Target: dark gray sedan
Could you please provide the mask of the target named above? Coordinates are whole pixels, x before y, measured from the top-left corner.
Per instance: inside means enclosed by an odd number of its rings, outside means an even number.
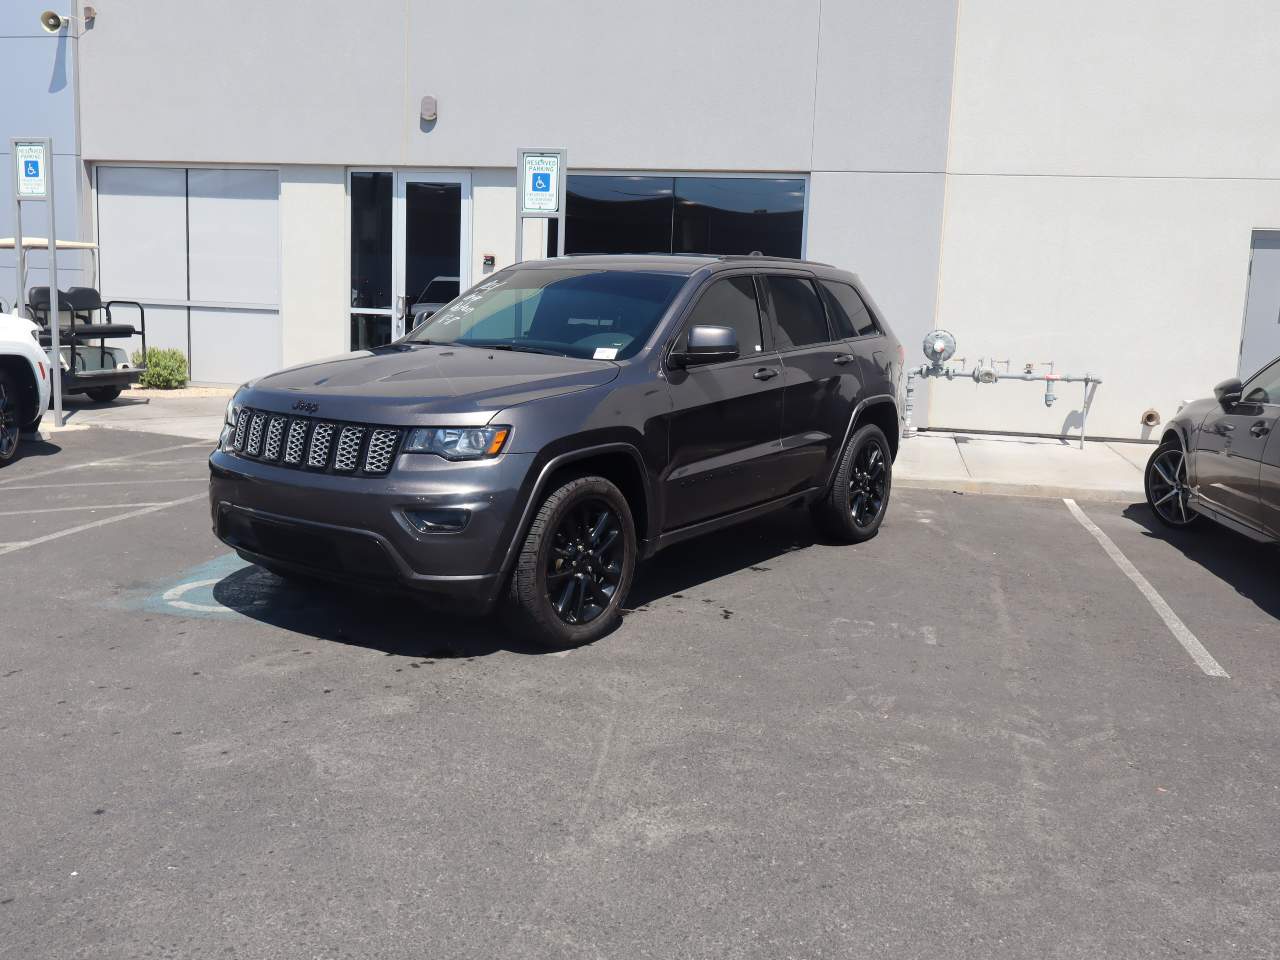
[[[1234,378],[1218,384],[1213,397],[1190,402],[1166,425],[1161,444],[1149,460],[1145,476],[1146,498],[1159,520],[1172,527],[1186,527],[1203,515],[1254,539],[1266,542],[1280,541],[1280,439],[1276,438],[1280,407],[1280,357],[1244,382]]]

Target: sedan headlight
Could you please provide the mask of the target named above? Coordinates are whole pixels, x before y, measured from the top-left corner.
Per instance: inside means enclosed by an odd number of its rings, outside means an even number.
[[[467,460],[493,457],[501,452],[511,432],[508,426],[487,426],[483,427],[462,427],[416,428],[411,430],[403,448],[405,453],[426,453],[435,454],[449,460]]]

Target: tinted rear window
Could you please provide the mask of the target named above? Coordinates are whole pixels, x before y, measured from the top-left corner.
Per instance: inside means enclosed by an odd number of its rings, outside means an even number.
[[[825,342],[830,339],[823,305],[812,282],[806,278],[772,275],[767,278],[777,324],[779,339],[777,346],[781,350]]]
[[[832,281],[819,281],[826,294],[833,324],[839,337],[867,336],[879,332],[874,320],[865,304],[854,287],[848,284]]]

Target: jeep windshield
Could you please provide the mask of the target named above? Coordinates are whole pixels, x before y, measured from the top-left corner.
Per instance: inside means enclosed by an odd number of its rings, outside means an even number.
[[[447,344],[544,353],[603,360],[628,359],[641,349],[688,276],[684,274],[565,267],[507,270],[452,301],[406,337],[405,342]]]

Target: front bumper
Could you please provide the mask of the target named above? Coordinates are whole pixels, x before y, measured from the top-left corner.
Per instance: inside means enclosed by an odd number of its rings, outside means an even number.
[[[214,533],[246,559],[333,580],[384,589],[404,589],[468,601],[481,610],[488,609],[500,591],[505,556],[518,530],[523,488],[533,457],[525,454],[505,454],[492,460],[452,463],[430,455],[402,454],[386,477],[358,477],[316,473],[250,460],[219,450],[210,456],[210,508]],[[419,533],[404,516],[405,509],[467,509],[470,518],[461,532]]]

